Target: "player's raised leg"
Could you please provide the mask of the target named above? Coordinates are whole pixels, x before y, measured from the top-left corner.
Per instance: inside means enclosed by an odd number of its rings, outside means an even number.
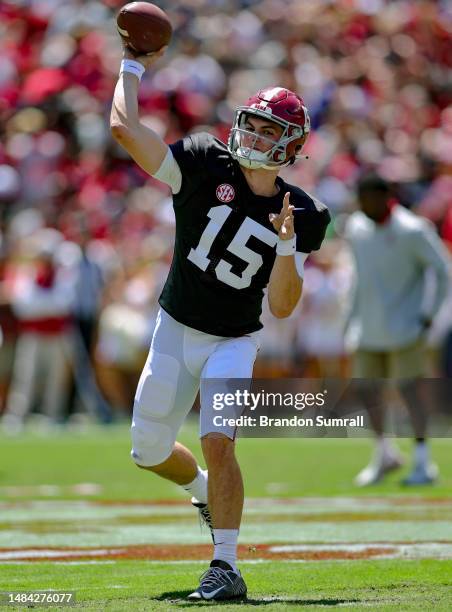
[[[199,386],[199,378],[193,376],[186,366],[183,353],[184,339],[184,327],[164,312],[160,310],[149,355],[140,378],[135,399],[131,432],[133,444],[132,457],[139,468],[151,471],[182,486],[190,494],[207,503],[207,473],[199,467],[191,451],[176,441],[176,437],[185,418],[193,405]]]

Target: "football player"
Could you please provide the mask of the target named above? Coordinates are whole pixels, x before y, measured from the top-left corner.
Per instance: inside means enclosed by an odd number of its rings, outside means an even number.
[[[114,95],[111,114],[111,132],[114,138],[145,171],[171,187],[176,221],[174,255],[170,271],[159,301],[161,306],[148,358],[139,382],[135,400],[132,425],[133,458],[138,466],[181,485],[192,497],[192,501],[211,530],[214,546],[213,561],[190,599],[222,600],[246,596],[246,586],[236,565],[237,542],[244,498],[241,472],[234,453],[235,427],[215,427],[207,381],[214,379],[250,379],[259,345],[260,318],[264,289],[268,287],[269,306],[275,317],[284,318],[291,314],[302,294],[303,262],[311,251],[320,248],[330,218],[327,208],[300,188],[286,183],[278,175],[281,169],[299,159],[310,129],[308,112],[301,98],[285,88],[277,87],[262,90],[237,109],[227,146],[208,133],[195,133],[169,146],[155,133],[140,122],[137,98],[139,83],[143,73],[165,52],[164,48],[152,55],[135,57],[124,47],[124,57]],[[199,388],[201,401],[200,435],[207,471],[202,470],[189,450],[176,441],[177,434],[196,397]],[[221,415],[228,416],[227,406]]]

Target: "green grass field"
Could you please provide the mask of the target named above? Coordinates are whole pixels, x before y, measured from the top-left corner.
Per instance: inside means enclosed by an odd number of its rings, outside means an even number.
[[[261,607],[266,610],[331,609],[452,610],[452,441],[445,439],[432,440],[433,455],[441,470],[441,479],[434,487],[402,489],[398,482],[409,466],[373,488],[359,490],[352,486],[353,475],[367,462],[372,447],[368,439],[240,439],[237,452],[243,469],[247,499],[241,533],[240,566],[248,585],[249,597],[247,603],[221,604],[222,609]],[[172,610],[196,606],[221,607],[217,604],[187,602],[184,597],[195,587],[210,555],[209,535],[198,527],[197,516],[178,487],[135,468],[129,457],[129,430],[124,424],[109,427],[24,434],[17,438],[0,438],[0,591],[51,590],[76,592],[76,608],[91,610]],[[181,438],[200,456],[196,428],[188,425]],[[411,445],[406,439],[398,444],[408,458]]]

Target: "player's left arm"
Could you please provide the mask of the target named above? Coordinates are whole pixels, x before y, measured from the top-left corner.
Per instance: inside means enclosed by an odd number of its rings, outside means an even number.
[[[280,214],[270,214],[270,220],[273,226],[278,232],[279,243],[277,249],[277,255],[271,273],[268,288],[268,300],[271,313],[278,318],[286,318],[292,313],[301,297],[303,282],[297,271],[295,247],[290,248],[295,239],[294,221],[293,214],[294,207],[290,203],[290,194],[288,191],[284,196],[283,206]],[[282,253],[292,251],[289,255]]]
[[[449,253],[439,237],[433,227],[429,222],[425,222],[425,226],[420,230],[412,234],[413,251],[419,263],[424,269],[433,271],[436,279],[434,292],[427,304],[424,302],[422,306],[422,319],[424,323],[430,323],[438,312],[448,293],[450,280],[451,264]]]

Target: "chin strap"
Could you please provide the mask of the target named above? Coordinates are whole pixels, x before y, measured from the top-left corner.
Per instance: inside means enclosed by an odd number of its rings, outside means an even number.
[[[253,168],[250,164],[258,162],[255,160],[245,159],[239,155],[236,158],[239,164],[246,168],[251,169],[257,169],[274,170],[278,168],[283,168],[292,165],[297,161],[301,159],[309,160],[309,155],[302,155],[292,156],[288,161],[278,164],[272,165],[268,165],[262,162],[262,165],[256,166]]]

